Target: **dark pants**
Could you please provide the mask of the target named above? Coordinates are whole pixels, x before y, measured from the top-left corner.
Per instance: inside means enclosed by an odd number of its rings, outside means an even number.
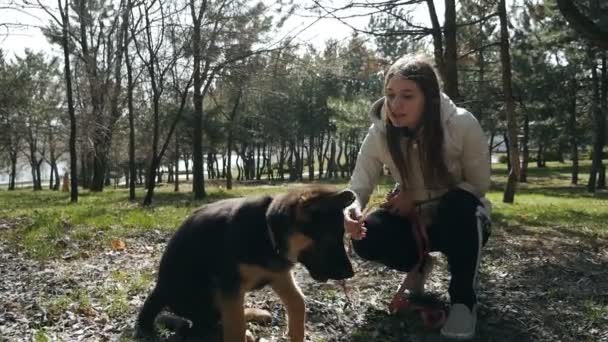
[[[478,207],[482,205],[475,196],[463,190],[458,189],[447,192],[440,200],[432,225],[426,227],[431,251],[441,251],[447,258],[451,279],[449,289],[449,293],[452,303],[462,303],[470,307],[476,303],[475,287],[482,247],[488,239],[490,229],[485,229],[478,218],[477,211]],[[362,240],[353,240],[353,246],[358,255],[365,259],[379,262],[393,269],[405,272],[410,271],[419,261],[418,249],[410,222],[406,219],[392,214],[385,210],[379,209],[367,216],[365,223],[367,230],[367,236]]]

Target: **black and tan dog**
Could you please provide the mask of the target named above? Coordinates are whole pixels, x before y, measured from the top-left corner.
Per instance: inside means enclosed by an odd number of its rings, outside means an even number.
[[[207,205],[194,212],[182,225],[169,242],[161,259],[156,286],[143,305],[137,321],[137,335],[142,336],[154,336],[154,322],[160,311],[166,309],[176,315],[190,320],[192,324],[186,331],[187,335],[199,338],[218,332],[225,342],[245,342],[246,325],[244,315],[244,294],[269,284],[285,305],[288,317],[288,330],[291,341],[304,341],[305,305],[304,298],[290,271],[296,262],[302,263],[314,279],[322,282],[332,279],[338,280],[352,277],[353,271],[344,248],[343,209],[356,198],[351,191],[337,191],[325,187],[309,186],[294,189],[284,194],[273,197],[243,198],[224,200]]]

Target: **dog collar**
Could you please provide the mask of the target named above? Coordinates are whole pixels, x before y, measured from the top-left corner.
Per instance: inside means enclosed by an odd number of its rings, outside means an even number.
[[[268,223],[267,225],[267,229],[269,237],[272,247],[276,254],[279,254],[278,245],[271,227]]]

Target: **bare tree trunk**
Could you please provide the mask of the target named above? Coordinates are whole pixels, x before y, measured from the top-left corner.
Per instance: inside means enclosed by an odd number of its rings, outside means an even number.
[[[289,142],[289,156],[287,161],[288,165],[289,173],[289,181],[295,181],[297,178],[296,174],[297,166],[296,157],[295,156],[297,152],[295,150],[295,143],[293,137]]]
[[[279,178],[280,180],[284,180],[284,170],[286,154],[286,145],[285,141],[282,137],[281,140],[281,145],[279,153],[278,170],[279,174]]]
[[[577,84],[575,79],[570,81],[570,89],[574,92],[571,97],[571,105],[569,118],[568,125],[568,129],[572,154],[571,158],[572,164],[571,183],[574,185],[578,184],[579,162],[577,132],[576,109]]]
[[[512,85],[511,64],[508,27],[505,0],[499,0],[498,10],[500,19],[501,35],[501,58],[502,70],[503,92],[505,97],[507,121],[507,133],[509,137],[509,158],[511,162],[511,168],[508,178],[506,187],[504,191],[503,198],[503,203],[513,203],[515,195],[517,184],[520,174],[520,168],[519,151],[517,137],[517,124],[514,101],[512,93]]]
[[[180,184],[179,177],[179,155],[180,157],[179,148],[179,136],[177,133],[175,136],[175,159],[174,163],[175,173],[174,188],[174,192],[179,192],[179,182]]]
[[[226,170],[226,161],[227,163],[226,156],[226,151],[224,151],[224,154],[222,156],[222,178],[225,179],[226,179],[227,175]]]
[[[97,62],[95,57],[89,48],[89,29],[94,23],[90,22],[87,7],[88,1],[81,1],[76,3],[78,12],[80,40],[79,41],[82,51],[82,57],[84,62],[88,85],[93,117],[96,125],[101,128],[105,128],[103,110],[105,90],[100,88],[101,84],[97,70]],[[102,191],[105,177],[106,157],[106,146],[104,146],[102,135],[108,133],[103,129],[96,129],[93,132],[93,176],[90,186],[91,191]]]
[[[255,177],[256,180],[260,180],[264,165],[263,160],[262,151],[262,147],[260,143],[256,143],[256,153],[255,162],[256,166],[255,168],[256,172]]]
[[[495,138],[495,134],[493,130],[490,135],[489,145],[489,149],[488,153],[491,157],[493,153],[493,143]]]
[[[442,80],[445,82],[447,81],[447,73],[445,64],[444,60],[443,49],[443,36],[441,27],[438,20],[434,3],[434,0],[426,0],[433,29],[432,34],[433,38],[434,54],[435,61]]]
[[[152,148],[147,182],[148,190],[144,199],[143,205],[150,205],[154,194],[155,181],[154,178],[156,170],[160,167],[163,157],[170,144],[171,138],[180,119],[188,99],[188,92],[192,79],[188,81],[180,95],[181,97],[179,108],[172,121],[166,136],[161,143],[160,130],[160,100],[165,88],[166,73],[172,70],[177,59],[179,51],[174,50],[173,58],[163,66],[160,64],[163,60],[158,54],[160,47],[155,45],[149,13],[149,7],[144,6],[145,32],[145,46],[147,50],[148,60],[141,54],[139,48],[137,51],[149,74],[153,105],[153,129]],[[161,25],[162,33],[166,28],[163,21]],[[176,83],[176,90],[180,92],[178,88]],[[160,4],[162,13],[162,1]],[[174,37],[174,31],[170,32]]]
[[[215,167],[215,173],[217,178],[219,179],[221,178],[221,174],[219,168],[219,162],[217,156],[218,155],[216,151],[213,156],[213,160]]]
[[[127,73],[127,97],[128,111],[129,133],[129,192],[129,201],[136,201],[136,193],[135,191],[137,179],[137,172],[135,162],[135,136],[134,117],[133,94],[134,85],[131,59],[128,48],[130,39],[129,34],[129,30],[126,30],[124,37],[124,46],[125,62]],[[125,10],[123,21],[128,20],[132,6],[131,0],[127,0],[127,4]]]
[[[314,166],[314,159],[315,161],[314,154],[314,145],[315,137],[312,133],[309,138],[309,149],[307,154],[308,168],[308,173],[309,173],[308,177],[309,181],[313,181],[314,179],[314,175],[315,171]]]
[[[43,159],[38,159],[40,160],[37,160],[35,165],[36,175],[36,189],[34,190],[42,190],[41,170],[41,165],[43,161]]]
[[[520,178],[520,182],[525,183],[527,182],[527,175],[529,159],[529,113],[522,104],[522,108],[524,109],[524,134],[522,143],[523,145],[523,151],[522,164]]]
[[[29,151],[28,157],[30,164],[33,190],[36,191],[42,190],[40,178],[40,173],[37,155],[37,146],[38,144],[36,134],[33,130],[35,129],[31,124],[27,131],[27,140]]]
[[[476,112],[475,114],[480,124],[484,118],[484,105],[482,102],[485,98],[484,94],[486,93],[485,90],[486,87],[485,82],[485,62],[484,49],[480,46],[484,44],[480,39],[478,49],[478,63],[479,69],[477,89],[477,99]],[[480,36],[483,32],[484,23],[480,21],[479,26],[479,32]],[[490,142],[490,155],[491,155],[492,142]],[[492,135],[491,140],[494,139]]]
[[[231,190],[232,188],[232,174],[231,167],[232,169],[232,164],[231,160],[233,139],[232,134],[232,130],[230,130],[228,135],[227,150],[227,162],[226,160],[227,165],[226,170],[226,186],[227,190]]]
[[[347,137],[342,137],[338,143],[339,151],[337,159],[337,165],[340,172],[340,176],[341,178],[345,178],[346,174],[345,175],[347,164],[347,159],[348,159],[346,147],[347,147],[346,138]],[[344,154],[344,158],[343,159],[343,154]],[[341,160],[344,159],[344,162]]]
[[[237,151],[236,161],[235,159],[237,170],[237,180],[240,181],[242,180],[242,174],[243,174],[241,165],[239,164],[239,160],[241,156]]]
[[[57,163],[55,163],[54,167],[55,179],[55,183],[53,189],[54,191],[58,191],[60,187],[60,180]]]
[[[304,138],[302,138],[299,142],[298,146],[297,147],[298,153],[297,164],[298,168],[297,172],[298,176],[297,180],[303,180],[304,160]]]
[[[87,167],[88,161],[88,156],[87,147],[83,145],[83,149],[81,157],[81,177],[82,187],[86,189],[88,189],[89,185],[88,180],[89,176],[88,171],[88,165]]]
[[[17,152],[12,150],[10,152],[9,150],[10,164],[10,170],[9,181],[8,190],[15,190],[16,185],[17,167]]]
[[[190,172],[189,168],[190,160],[190,155],[188,154],[184,154],[185,171],[186,173],[186,181],[189,181],[189,176]]]
[[[601,149],[602,150],[606,143],[606,122],[608,114],[608,77],[606,49],[602,51],[601,90],[601,106],[600,113],[602,126],[598,129],[600,133]],[[600,164],[600,168],[597,187],[599,189],[606,189],[606,168],[603,162],[603,154],[599,156]]]
[[[169,164],[168,167],[168,176],[167,183],[174,183],[174,168],[172,164]]]
[[[317,150],[317,159],[319,166],[319,171],[318,178],[319,180],[323,178],[325,169],[324,168],[325,164],[325,160],[329,146],[329,133],[328,131],[327,136],[328,138],[326,142],[325,137],[326,135],[323,131],[319,136],[318,140],[318,144],[319,146]]]
[[[327,174],[328,178],[336,178],[337,176],[337,171],[336,150],[336,141],[335,137],[331,137],[331,145],[328,163],[328,170]]]
[[[37,187],[37,181],[36,172],[35,161],[32,161],[30,158],[30,171],[32,179],[32,187],[34,191],[40,190]]]
[[[215,175],[213,167],[213,153],[211,150],[207,152],[207,171],[206,169],[207,173],[209,179],[214,179],[215,177]]]
[[[459,95],[458,88],[457,54],[457,48],[456,35],[457,31],[456,20],[456,9],[455,0],[445,0],[445,20],[444,24],[445,46],[445,51],[444,60],[446,72],[445,87],[445,91],[448,96],[453,99],[458,99]]]
[[[160,98],[161,90],[158,88],[163,86],[157,83],[157,72],[161,71],[156,69],[156,64],[155,59],[157,58],[152,45],[152,41],[151,24],[148,9],[145,5],[144,9],[146,25],[145,29],[146,33],[147,45],[150,61],[146,64],[150,78],[150,82],[153,98],[153,127],[152,148],[150,160],[150,165],[148,171],[147,188],[147,192],[143,202],[144,207],[151,204],[154,193],[155,183],[155,173],[160,164],[161,160],[160,156],[158,156],[158,152],[160,125]]]
[[[592,162],[587,188],[588,192],[594,193],[597,188],[597,177],[602,165],[602,151],[604,143],[605,129],[605,119],[600,108],[600,96],[599,79],[597,71],[597,65],[595,60],[596,54],[593,50],[589,50],[589,56],[591,63],[592,87],[593,94],[591,106],[592,114],[594,121],[594,130]]]
[[[53,190],[54,182],[54,168],[52,164],[52,163],[49,162],[50,171],[49,180],[49,187],[48,185],[49,190]]]
[[[202,54],[201,40],[202,36],[201,30],[202,20],[206,10],[206,1],[204,1],[197,14],[194,4],[194,1],[190,1],[191,16],[193,21],[192,28],[192,41],[191,39],[194,68],[193,74],[194,84],[193,102],[194,110],[193,137],[193,186],[194,198],[198,200],[203,199],[206,195],[205,191],[202,140],[203,118],[203,100],[202,89],[204,80],[201,72]]]
[[[545,158],[545,152],[544,154],[545,147],[543,143],[541,142],[539,142],[538,146],[537,155],[536,160],[537,158],[537,166],[538,168],[542,168],[546,166],[544,158]]]

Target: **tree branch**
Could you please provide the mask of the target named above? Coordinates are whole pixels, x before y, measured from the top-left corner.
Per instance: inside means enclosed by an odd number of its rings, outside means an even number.
[[[572,25],[573,29],[580,33],[590,40],[596,45],[605,49],[608,48],[608,32],[604,31],[592,21],[580,12],[572,0],[556,0],[558,8],[570,25]]]

